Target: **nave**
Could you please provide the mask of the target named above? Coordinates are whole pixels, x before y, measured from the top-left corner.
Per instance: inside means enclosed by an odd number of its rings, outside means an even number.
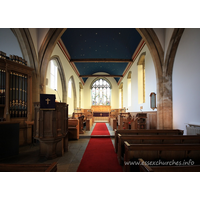
[[[65,152],[63,156],[62,157],[58,157],[54,159],[50,160],[48,160],[40,158],[39,153],[39,143],[35,143],[30,145],[20,147],[19,150],[19,155],[12,158],[5,159],[1,161],[0,162],[1,163],[25,164],[49,164],[55,162],[57,162],[57,172],[76,172],[80,164],[80,163],[85,151],[90,139],[93,130],[96,124],[97,123],[94,123],[91,130],[89,131],[85,131],[84,135],[80,136],[79,140],[71,140],[69,141],[68,152]],[[105,123],[109,131],[111,140],[113,145],[113,151],[114,149],[114,132],[110,126],[109,123]]]

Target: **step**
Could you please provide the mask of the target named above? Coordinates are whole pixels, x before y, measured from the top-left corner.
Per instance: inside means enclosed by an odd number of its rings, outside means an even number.
[[[116,136],[112,135],[79,135],[79,138],[113,138]]]

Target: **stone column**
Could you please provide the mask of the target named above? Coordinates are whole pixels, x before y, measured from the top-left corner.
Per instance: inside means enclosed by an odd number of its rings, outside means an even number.
[[[34,70],[32,78],[32,102],[40,102],[40,92],[41,94],[40,85],[40,75],[36,74]],[[32,105],[32,109],[33,107],[32,112],[32,117],[34,120],[35,115],[35,111],[33,103]]]
[[[163,72],[163,75],[158,78],[157,81],[157,129],[171,129],[173,128],[173,124],[172,105],[172,76],[170,75],[165,75]]]

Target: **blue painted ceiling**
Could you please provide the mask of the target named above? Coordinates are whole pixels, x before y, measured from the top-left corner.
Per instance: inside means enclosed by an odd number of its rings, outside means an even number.
[[[135,28],[68,28],[64,33],[61,38],[64,44],[70,55],[71,59],[81,60],[84,59],[131,59],[138,45],[142,38]],[[105,72],[111,75],[122,75],[124,71],[128,64],[128,62],[118,62],[120,63],[114,62],[74,62],[74,63],[78,70],[81,75],[91,75],[98,72]],[[118,82],[120,78],[114,78]],[[88,79],[87,78],[83,78],[84,82]]]

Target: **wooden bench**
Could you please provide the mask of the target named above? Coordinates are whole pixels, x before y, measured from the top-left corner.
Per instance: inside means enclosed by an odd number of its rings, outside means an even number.
[[[126,141],[130,144],[191,144],[193,143],[200,144],[200,136],[194,135],[171,135],[173,136],[167,135],[128,135],[124,135],[118,134],[118,150],[117,155],[118,161],[120,165],[123,165],[124,154],[125,152],[124,145],[124,141]]]
[[[79,134],[84,134],[83,130],[84,126],[84,115],[78,117],[79,123]]]
[[[138,159],[139,161],[139,171],[142,172],[200,172],[200,165],[192,165],[176,166],[151,166],[147,165],[147,163],[142,159]],[[190,164],[189,162],[188,164]]]
[[[123,170],[127,172],[138,170],[139,172],[139,166],[133,164],[136,160],[137,162],[139,158],[142,158],[143,160],[150,161],[162,160],[163,161],[173,161],[171,160],[180,161],[190,159],[195,162],[195,166],[196,165],[200,163],[200,144],[129,144],[129,143],[125,141],[124,143],[125,147],[124,162],[124,168]]]
[[[72,118],[73,119],[78,119],[79,121],[79,134],[83,134],[84,132],[83,131],[84,125],[84,121],[85,115],[84,117],[83,113],[73,113]]]
[[[0,164],[0,172],[56,172],[57,170],[57,162],[53,162],[52,164]]]
[[[86,121],[86,131],[90,131],[93,124],[93,119],[91,118],[87,118]]]
[[[68,119],[68,133],[69,131],[68,138],[69,140],[72,139],[70,140],[75,139],[79,139],[79,120],[77,119]]]
[[[116,117],[112,117],[111,119],[110,117],[110,126],[111,126],[113,130],[117,129],[117,121]]]
[[[118,134],[125,135],[183,135],[183,130],[175,129],[166,130],[160,129],[156,129],[140,130],[130,130],[127,129],[123,130],[116,130],[115,133],[115,151],[117,154],[118,148]]]
[[[128,128],[129,126],[129,122],[131,122],[133,120],[134,122],[134,118],[132,118],[131,114],[129,112],[127,113],[120,113],[118,116],[118,130],[130,129]]]

